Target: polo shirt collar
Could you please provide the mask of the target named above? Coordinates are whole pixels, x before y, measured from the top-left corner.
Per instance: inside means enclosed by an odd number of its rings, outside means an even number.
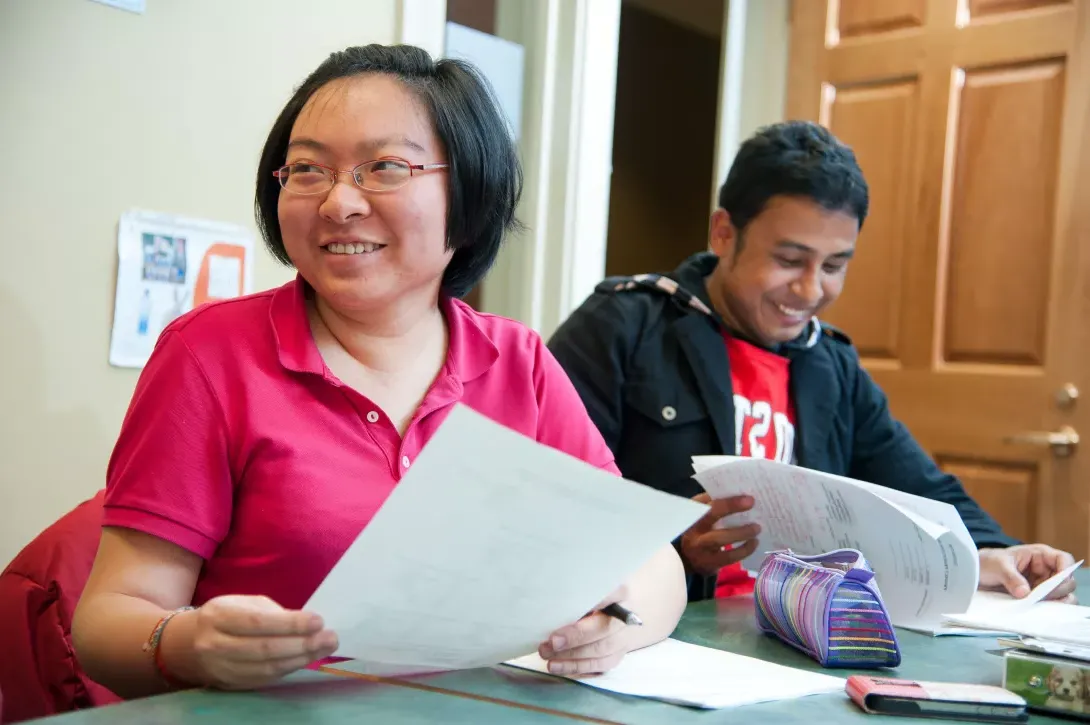
[[[296,279],[281,287],[274,293],[270,309],[270,321],[280,364],[291,371],[327,376],[327,369],[314,340],[307,313],[307,295],[308,285],[298,274]],[[460,383],[466,383],[486,373],[500,356],[497,346],[480,324],[480,314],[463,302],[443,295],[440,303],[448,326],[449,336],[447,359],[441,374],[451,376]]]
[[[280,362],[283,367],[296,372],[311,373],[325,377],[326,367],[314,340],[310,327],[307,310],[307,284],[298,274],[296,279],[280,287],[274,294],[270,309],[270,320]]]
[[[481,315],[466,303],[444,295],[441,299],[441,305],[448,325],[449,337],[447,360],[444,370],[464,384],[485,374],[499,358],[499,349],[481,325]]]

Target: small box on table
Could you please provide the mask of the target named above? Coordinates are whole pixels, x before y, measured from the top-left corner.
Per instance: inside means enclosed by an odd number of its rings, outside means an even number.
[[[1090,662],[1077,659],[1019,649],[1009,649],[1004,652],[1004,688],[1023,697],[1031,710],[1066,715],[1090,721]]]

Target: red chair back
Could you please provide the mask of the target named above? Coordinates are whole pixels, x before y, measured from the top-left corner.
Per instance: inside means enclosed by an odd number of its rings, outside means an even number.
[[[10,723],[120,701],[117,696],[88,678],[77,661],[71,641],[71,623],[75,608],[88,578],[100,538],[104,491],[100,491],[93,498],[82,503],[44,531],[22,550],[0,575],[0,642],[4,643],[4,656],[0,658],[0,691],[4,692],[0,723]]]

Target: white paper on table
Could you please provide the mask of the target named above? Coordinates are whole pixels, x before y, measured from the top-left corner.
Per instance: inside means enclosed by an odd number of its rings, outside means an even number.
[[[845,691],[845,679],[822,674],[812,673],[724,651],[668,639],[649,647],[629,653],[614,670],[598,675],[565,678],[590,686],[618,693],[650,698],[682,705],[712,709],[791,699],[818,694]],[[538,655],[533,654],[505,663],[512,666],[548,674],[547,665]]]
[[[1020,635],[1054,640],[1073,644],[1090,645],[1090,607],[1072,605],[1042,600],[1084,563],[1080,560],[1037,586],[1024,598],[1018,599],[1004,593],[992,592],[980,592],[967,612],[947,614],[946,619],[956,625],[1010,635]]]
[[[960,636],[983,637],[1007,636],[1013,633],[1008,630],[977,628],[954,624],[944,618],[936,622],[912,622],[902,625],[905,629],[933,636]],[[977,590],[973,596],[965,616],[980,615],[1005,606],[1010,602],[1015,600],[1007,594],[997,592]]]
[[[1029,608],[1011,611],[993,612],[989,616],[964,614],[948,617],[952,622],[975,628],[989,628],[1007,633],[1080,645],[1090,646],[1090,607],[1065,604],[1053,601],[1042,601]]]
[[[760,548],[742,563],[747,569],[757,570],[768,551],[786,549],[808,556],[843,548],[861,550],[874,571],[893,624],[900,626],[941,626],[943,613],[967,611],[979,580],[979,561],[976,549],[954,506],[855,480],[770,460],[730,456],[697,456],[693,457],[694,477],[714,499],[744,494],[754,497],[754,506],[750,511],[725,517],[717,526],[734,526],[755,521],[761,525]]]
[[[982,637],[1018,635],[1019,612],[1034,606],[1040,602],[1073,573],[1084,562],[1080,561],[1037,585],[1025,598],[1018,599],[1004,592],[979,590],[975,592],[966,613],[945,613],[942,623],[910,624],[904,628],[934,636],[975,636]]]
[[[378,675],[400,675],[493,665],[532,652],[556,629],[579,619],[708,510],[706,505],[630,482],[501,426],[463,405],[456,405],[388,499],[305,605],[320,615],[340,640],[337,656],[356,658],[338,667]]]

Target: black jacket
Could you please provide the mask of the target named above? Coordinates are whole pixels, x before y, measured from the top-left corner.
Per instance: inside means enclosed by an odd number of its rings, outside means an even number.
[[[573,382],[626,478],[689,498],[703,491],[692,477],[691,455],[735,455],[734,408],[727,352],[721,332],[722,321],[711,309],[703,280],[718,263],[714,254],[702,253],[689,258],[668,277],[682,288],[672,293],[651,279],[609,278],[556,330],[548,345]],[[956,477],[942,472],[889,410],[886,397],[863,368],[849,339],[841,331],[815,321],[800,338],[775,350],[789,358],[790,386],[796,417],[795,449],[798,465],[877,484],[955,505],[978,547],[1017,544],[970,498]],[[713,596],[714,579],[690,580],[690,600]]]

